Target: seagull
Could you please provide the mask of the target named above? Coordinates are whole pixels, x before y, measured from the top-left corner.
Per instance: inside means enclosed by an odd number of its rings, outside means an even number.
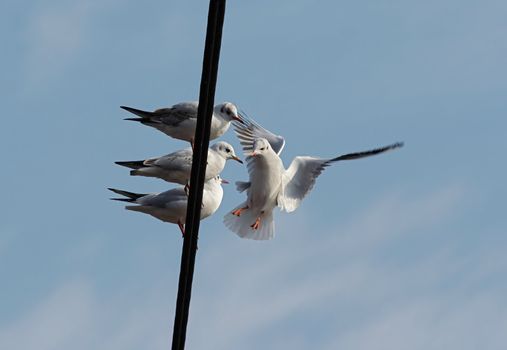
[[[247,124],[241,133],[236,130],[237,134],[243,136],[243,147],[248,155],[246,159],[250,182],[237,181],[236,186],[239,192],[247,191],[247,200],[225,215],[224,222],[227,227],[241,237],[258,240],[267,240],[274,237],[274,228],[273,209],[278,206],[281,210],[292,212],[300,205],[302,200],[312,189],[318,177],[326,167],[337,161],[357,159],[375,155],[402,147],[403,143],[399,142],[383,147],[361,152],[350,153],[333,158],[325,159],[306,156],[299,156],[294,158],[288,169],[285,169],[279,154],[283,148],[284,143],[276,142],[277,137],[268,139],[255,136],[255,131],[262,130],[261,134],[265,134],[266,129],[251,128]],[[270,135],[277,136],[269,132]],[[253,142],[249,142],[253,138]]]
[[[125,106],[121,106],[121,108],[138,116],[138,118],[126,118],[125,120],[136,121],[155,128],[169,136],[178,139],[189,141],[193,148],[197,119],[198,101],[193,101],[189,102],[184,102],[176,104],[171,107],[158,109],[152,112],[137,109]],[[229,102],[225,102],[214,107],[211,124],[210,140],[216,139],[225,133],[233,120],[242,123],[243,121],[235,105]]]
[[[185,185],[187,190],[190,179],[193,155],[192,148],[189,147],[161,157],[137,161],[120,161],[114,163],[133,169],[130,173],[133,176],[139,176],[154,177],[162,179],[166,181]],[[205,181],[215,177],[221,173],[227,160],[232,159],[242,164],[243,162],[240,158],[236,156],[234,149],[228,142],[220,141],[211,146],[208,151],[207,167],[206,168]]]
[[[162,221],[177,224],[183,236],[185,232],[184,224],[186,219],[187,204],[188,198],[183,186],[160,193],[148,194],[141,194],[110,188],[109,190],[127,198],[110,198],[114,200],[137,204],[124,207],[128,210],[136,211],[148,214]],[[201,220],[210,216],[217,210],[221,203],[223,195],[222,183],[228,183],[226,180],[222,179],[218,175],[204,183],[203,196],[200,217]]]

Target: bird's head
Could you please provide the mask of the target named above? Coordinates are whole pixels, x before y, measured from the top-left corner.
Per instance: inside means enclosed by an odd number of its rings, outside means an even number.
[[[226,160],[231,159],[235,160],[242,164],[243,162],[240,158],[236,156],[234,149],[229,143],[222,141],[218,141],[220,142],[215,143],[211,148],[217,152],[219,154]]]
[[[254,157],[260,155],[262,155],[269,151],[271,147],[268,141],[264,138],[259,138],[254,140],[253,146],[253,150],[250,156]]]
[[[243,123],[243,121],[239,113],[237,108],[234,104],[229,102],[225,102],[217,106],[217,111],[224,120],[228,121],[232,121],[234,120]]]
[[[218,175],[214,178],[217,183],[222,184],[229,184],[229,181],[226,180],[220,177],[220,175]]]

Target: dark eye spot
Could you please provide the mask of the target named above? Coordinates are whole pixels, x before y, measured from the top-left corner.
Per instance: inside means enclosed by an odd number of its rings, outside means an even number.
[[[265,147],[263,147],[259,149],[263,151],[264,149],[265,151]]]
[[[226,148],[226,152],[229,153],[232,151],[228,148]]]

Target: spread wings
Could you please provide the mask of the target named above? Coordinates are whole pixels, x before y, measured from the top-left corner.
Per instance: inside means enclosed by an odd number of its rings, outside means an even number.
[[[403,143],[396,143],[387,146],[371,150],[346,154],[330,159],[322,159],[304,156],[295,157],[289,167],[284,173],[282,177],[282,189],[278,198],[278,204],[281,209],[290,212],[294,211],[300,204],[303,199],[311,190],[315,184],[317,178],[326,167],[337,161],[358,159],[375,155],[404,146]]]

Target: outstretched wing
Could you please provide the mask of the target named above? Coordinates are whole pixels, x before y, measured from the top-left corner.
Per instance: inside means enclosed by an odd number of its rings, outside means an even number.
[[[285,144],[285,140],[282,136],[273,134],[273,133],[267,130],[253,120],[247,117],[242,113],[241,116],[242,122],[233,121],[234,130],[236,134],[239,139],[245,153],[252,152],[253,148],[253,143],[255,139],[260,138],[266,138],[277,155],[279,156],[283,149]]]
[[[337,161],[358,159],[375,155],[404,146],[403,143],[396,143],[391,145],[371,150],[347,154],[330,159],[322,159],[310,157],[295,157],[288,169],[284,173],[282,177],[282,190],[278,198],[278,204],[281,209],[290,212],[294,211],[300,204],[303,199],[311,190],[315,184],[316,179],[326,167]]]
[[[319,176],[326,166],[330,164],[330,160],[303,156],[299,156],[294,158],[288,169],[284,173],[282,176],[282,190],[278,197],[278,206],[283,210],[290,212],[294,211],[298,207],[305,196],[310,192],[314,185],[317,177]]]

